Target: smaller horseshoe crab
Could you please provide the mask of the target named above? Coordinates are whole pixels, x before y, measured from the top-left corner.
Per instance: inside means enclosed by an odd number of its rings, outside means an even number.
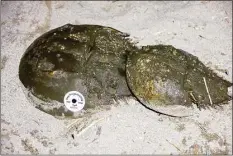
[[[206,67],[198,58],[182,50],[177,49],[172,46],[166,45],[157,45],[153,46],[146,46],[144,47],[136,53],[129,54],[126,67],[127,82],[131,90],[140,102],[146,106],[153,109],[166,114],[170,114],[178,116],[186,114],[188,115],[188,111],[184,112],[176,112],[174,108],[178,105],[182,105],[189,108],[193,102],[200,108],[222,104],[227,102],[232,98],[227,94],[228,88],[233,84],[221,78],[211,70]]]

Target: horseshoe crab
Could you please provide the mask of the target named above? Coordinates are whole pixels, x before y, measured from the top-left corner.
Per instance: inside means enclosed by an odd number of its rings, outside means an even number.
[[[112,28],[96,25],[74,25],[68,24],[50,31],[41,36],[30,45],[23,56],[20,63],[19,70],[19,78],[24,86],[28,90],[29,96],[37,108],[45,112],[54,116],[62,116],[74,118],[83,113],[75,113],[67,110],[63,103],[63,98],[67,92],[74,90],[81,92],[84,96],[86,100],[85,111],[91,110],[110,105],[113,103],[113,99],[118,97],[131,96],[131,92],[144,105],[161,113],[168,113],[160,108],[170,106],[169,109],[173,111],[176,105],[181,105],[187,107],[191,106],[191,103],[195,103],[200,107],[224,103],[230,99],[227,93],[227,88],[233,84],[222,79],[209,69],[194,56],[171,46],[158,45],[154,46],[145,46],[141,48],[136,47],[128,38],[128,35]]]
[[[174,48],[173,46],[167,45],[156,45],[154,46],[144,46],[142,49],[135,53],[129,54],[126,67],[127,80],[129,87],[138,100],[146,106],[153,109],[166,114],[181,115],[188,114],[187,108],[183,112],[175,111],[175,107],[178,105],[190,107],[192,103],[196,104],[200,108],[204,108],[210,106],[214,106],[228,102],[232,98],[227,94],[228,88],[233,84],[221,78],[211,70],[206,67],[198,58],[182,50]]]
[[[19,77],[24,86],[29,90],[30,96],[33,100],[37,108],[50,114],[56,116],[65,116],[73,117],[79,114],[67,110],[63,103],[63,98],[68,91],[77,90],[83,94],[86,100],[85,110],[92,108],[96,109],[100,106],[106,105],[110,105],[117,96],[126,96],[131,95],[126,83],[125,74],[126,51],[131,51],[134,47],[127,38],[128,35],[112,28],[96,25],[74,25],[68,24],[50,31],[41,36],[37,39],[29,46],[21,60],[19,68]]]

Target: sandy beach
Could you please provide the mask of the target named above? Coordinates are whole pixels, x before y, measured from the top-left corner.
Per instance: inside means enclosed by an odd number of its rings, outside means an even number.
[[[39,36],[48,31],[66,24],[95,24],[112,27],[130,34],[130,38],[140,46],[161,44],[172,45],[177,48],[182,49],[198,57],[203,63],[225,79],[232,82],[232,2],[214,1],[191,1],[173,2],[153,1],[149,2],[137,1],[132,2],[124,1],[51,1],[6,1],[1,3],[1,154],[167,154],[232,154],[232,100],[221,108],[201,110],[194,109],[195,115],[187,118],[175,118],[159,115],[145,108],[139,103],[131,98],[124,100],[117,101],[118,105],[114,105],[110,110],[98,112],[79,121],[75,120],[64,120],[58,119],[35,108],[27,98],[18,75],[19,62],[27,47]],[[89,125],[83,130],[81,124],[79,132],[71,127],[78,123]]]

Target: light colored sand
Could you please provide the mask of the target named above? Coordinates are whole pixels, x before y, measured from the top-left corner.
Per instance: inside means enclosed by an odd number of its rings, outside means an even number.
[[[207,153],[232,153],[232,106],[231,102],[222,109],[197,111],[195,116],[184,119],[176,119],[158,115],[146,109],[138,103],[132,100],[125,102],[120,101],[121,105],[106,112],[101,112],[93,116],[94,123],[89,119],[91,127],[78,135],[76,131],[67,133],[67,125],[74,121],[59,120],[32,107],[22,90],[18,76],[18,68],[20,59],[26,49],[32,41],[48,30],[68,23],[75,24],[96,24],[110,26],[130,34],[135,41],[139,41],[139,45],[156,44],[170,44],[197,56],[208,66],[227,79],[231,81],[232,73],[232,6],[231,2],[130,2],[125,1],[103,2],[64,2],[60,1],[52,2],[15,2],[1,2],[1,59],[6,58],[5,65],[1,72],[1,137],[2,153],[15,154],[47,154],[51,153],[60,154],[100,153],[123,154],[160,154]],[[226,69],[230,75],[223,74],[220,69]],[[97,117],[102,120],[94,122]],[[74,140],[70,135],[74,133]]]

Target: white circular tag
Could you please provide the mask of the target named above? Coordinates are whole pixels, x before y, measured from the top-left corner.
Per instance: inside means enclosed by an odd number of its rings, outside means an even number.
[[[85,99],[84,97],[80,92],[76,91],[71,91],[67,93],[66,94],[64,97],[64,103],[68,110],[73,111],[71,112],[76,112],[82,110],[84,108],[85,104]]]

